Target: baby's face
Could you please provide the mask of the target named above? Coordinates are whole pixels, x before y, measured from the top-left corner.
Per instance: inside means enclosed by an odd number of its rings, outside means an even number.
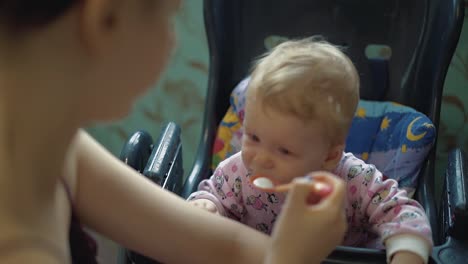
[[[285,114],[271,109],[267,107],[263,109],[260,104],[248,103],[245,110],[246,113],[244,121],[244,133],[242,143],[242,155],[243,161],[249,171],[253,174],[264,174],[269,176],[276,181],[280,183],[287,183],[296,177],[303,176],[312,171],[323,169],[324,162],[329,155],[329,145],[326,139],[321,123],[317,121],[312,121],[305,123],[294,116]]]

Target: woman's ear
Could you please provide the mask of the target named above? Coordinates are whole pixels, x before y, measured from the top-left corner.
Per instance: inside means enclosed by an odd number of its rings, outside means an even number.
[[[341,159],[342,157],[345,145],[343,144],[339,144],[332,146],[329,150],[328,154],[325,160],[323,165],[323,169],[329,171],[333,170],[337,165]]]
[[[112,38],[118,24],[119,18],[119,6],[121,1],[117,0],[82,0],[80,3],[81,7],[79,11],[79,24],[81,40],[85,47],[86,51],[93,55],[99,54],[104,51],[110,42],[112,42]]]

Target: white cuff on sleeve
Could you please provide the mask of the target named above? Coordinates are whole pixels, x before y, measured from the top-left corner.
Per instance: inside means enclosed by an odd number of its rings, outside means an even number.
[[[387,263],[391,263],[390,262],[395,253],[402,251],[406,251],[411,252],[418,255],[422,258],[423,262],[427,264],[428,262],[429,255],[432,250],[429,243],[424,239],[420,237],[414,235],[408,234],[399,234],[401,235],[390,236],[385,242],[386,249],[387,255]]]

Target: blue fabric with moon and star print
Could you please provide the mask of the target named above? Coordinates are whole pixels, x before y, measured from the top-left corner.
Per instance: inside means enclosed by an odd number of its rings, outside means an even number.
[[[422,113],[418,112],[411,108],[392,102],[381,102],[360,100],[346,143],[346,151],[351,152],[363,160],[367,163],[374,164],[386,177],[395,179],[399,182],[400,186],[412,192],[417,184],[417,177],[424,160],[435,142],[436,130],[430,119]]]

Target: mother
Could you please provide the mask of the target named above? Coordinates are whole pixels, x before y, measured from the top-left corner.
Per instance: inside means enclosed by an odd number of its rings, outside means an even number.
[[[157,187],[120,162],[79,128],[100,121],[110,120],[121,117],[127,113],[133,101],[155,81],[164,67],[174,42],[170,20],[178,6],[178,1],[164,0],[0,0],[0,263],[69,263],[73,260],[78,263],[93,263],[95,253],[77,220],[131,249],[168,263],[213,263],[221,257],[235,263],[298,263],[323,259],[340,241],[346,227],[342,211],[343,183],[327,174],[320,178],[334,186],[334,192],[317,206],[307,207],[303,202],[308,191],[307,183],[296,183],[272,239],[241,225],[192,207],[176,196]]]

